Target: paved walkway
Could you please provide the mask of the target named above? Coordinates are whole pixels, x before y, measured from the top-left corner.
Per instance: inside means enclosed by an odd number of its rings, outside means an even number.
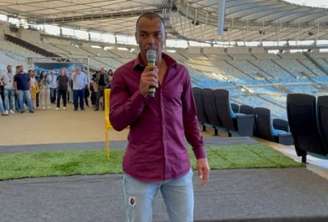
[[[195,187],[195,218],[199,221],[234,222],[238,221],[259,222],[328,222],[328,181],[303,168],[295,169],[268,169],[246,170],[228,170],[212,171],[209,185],[204,187],[198,186],[198,181],[194,181]],[[106,175],[102,176],[81,176],[26,179],[0,182],[0,222],[15,222],[19,221],[30,222],[123,222],[123,216],[121,186],[121,175]],[[154,221],[167,221],[165,207],[159,195],[155,201],[154,214]]]

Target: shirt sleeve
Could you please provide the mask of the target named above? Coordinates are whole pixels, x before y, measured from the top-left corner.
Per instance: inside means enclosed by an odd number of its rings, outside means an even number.
[[[9,83],[9,78],[7,74],[0,74],[0,79],[2,79],[5,86],[6,85]]]
[[[203,138],[199,129],[199,125],[197,115],[197,111],[192,92],[190,76],[187,70],[185,70],[186,74],[186,80],[184,85],[182,98],[183,106],[183,119],[186,139],[191,145],[193,149],[193,151],[196,157],[196,159],[201,159],[206,157],[206,153],[204,148],[203,139]]]
[[[145,103],[145,97],[139,93],[138,89],[133,95],[129,95],[127,86],[123,76],[124,73],[118,72],[114,74],[111,91],[110,98],[110,120],[113,128],[119,131],[122,130],[134,122],[140,115],[144,109]]]

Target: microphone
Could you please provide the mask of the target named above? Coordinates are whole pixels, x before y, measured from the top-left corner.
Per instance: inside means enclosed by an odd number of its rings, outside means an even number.
[[[151,70],[153,70],[154,67],[156,63],[157,55],[157,51],[154,49],[148,49],[146,53],[147,64],[147,68]],[[156,87],[154,86],[150,86],[148,92],[149,96],[154,97],[155,97],[156,89]]]

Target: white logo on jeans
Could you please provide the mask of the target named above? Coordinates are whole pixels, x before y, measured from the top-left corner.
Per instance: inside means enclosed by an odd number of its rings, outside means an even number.
[[[130,196],[128,200],[128,202],[129,206],[134,207],[135,207],[136,203],[136,198],[134,196]]]

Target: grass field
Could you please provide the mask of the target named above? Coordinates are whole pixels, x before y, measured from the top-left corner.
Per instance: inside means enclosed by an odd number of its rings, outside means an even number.
[[[121,163],[124,151],[116,149],[111,150],[110,159],[109,161],[105,159],[103,150],[94,150],[80,151],[72,150],[66,151],[46,152],[35,152],[3,153],[0,154],[0,180],[34,177],[59,176],[81,175],[102,174],[113,174],[122,173]],[[294,161],[269,147],[261,144],[243,145],[207,146],[208,157],[211,170],[228,169],[266,168],[277,168],[302,167],[303,165]],[[195,161],[191,151],[189,152],[194,166]]]

